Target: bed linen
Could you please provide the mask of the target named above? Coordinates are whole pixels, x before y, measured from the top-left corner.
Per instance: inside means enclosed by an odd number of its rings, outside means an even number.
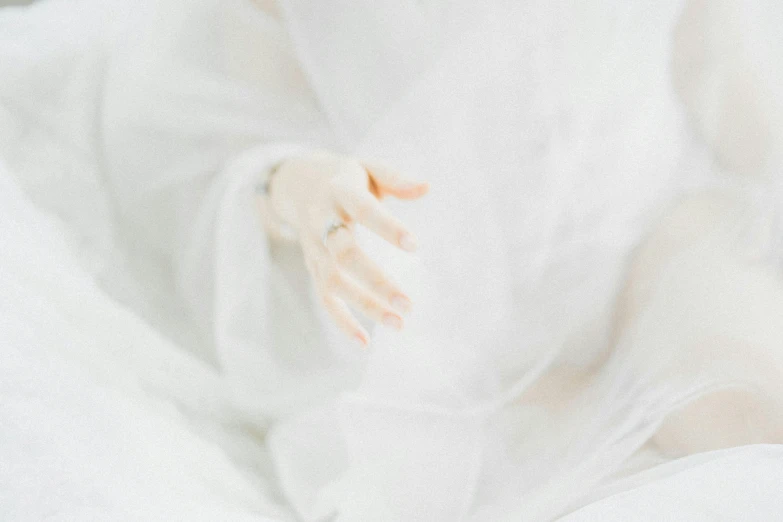
[[[263,522],[285,520],[262,479],[263,473],[253,476],[232,462],[229,449],[252,448],[252,435],[230,421],[226,408],[225,393],[214,370],[164,339],[140,318],[108,297],[79,265],[62,223],[36,209],[15,184],[4,165],[0,164],[0,331],[3,359],[0,369],[0,520],[242,520]],[[263,455],[243,459],[250,468],[264,462]]]
[[[282,505],[270,480],[273,474],[268,458],[254,449],[254,435],[226,419],[225,394],[215,373],[197,359],[176,348],[128,310],[113,303],[79,267],[60,223],[34,208],[3,170],[0,174],[0,241],[16,248],[0,250],[0,334],[3,340],[3,364],[0,368],[0,411],[3,421],[0,451],[0,520],[225,520],[271,522],[294,520],[293,514]],[[762,444],[712,452],[660,464],[615,480],[585,499],[586,506],[561,518],[567,522],[626,520],[765,520],[783,511],[778,485],[783,481],[783,447]]]
[[[596,499],[679,410],[715,391],[739,389],[759,397],[778,397],[780,276],[775,274],[779,121],[771,117],[767,153],[757,177],[739,181],[722,175],[710,154],[711,142],[694,136],[671,80],[671,45],[684,4],[673,0],[653,7],[608,1],[565,7],[543,2],[418,7],[414,5],[281,2],[279,18],[243,1],[50,2],[2,13],[0,144],[8,175],[2,200],[8,216],[4,308],[7,314],[10,397],[40,396],[47,413],[9,403],[9,494],[12,517],[35,519],[59,512],[102,519],[283,517],[357,521],[551,520]],[[425,210],[394,209],[419,230],[425,247],[417,258],[402,259],[367,238],[366,245],[408,284],[418,305],[405,335],[374,331],[373,351],[360,353],[340,340],[314,309],[295,252],[269,246],[256,219],[254,188],[270,164],[307,147],[327,147],[384,158],[439,185]],[[710,190],[727,195],[691,243],[663,263],[635,321],[614,338],[614,305],[637,252],[673,204]],[[684,349],[705,336],[743,339],[761,358]],[[534,395],[563,366],[589,377],[565,379],[572,393]],[[34,488],[39,476],[51,476],[75,491],[51,497]],[[751,473],[772,466],[761,451],[743,461]],[[746,90],[777,115],[758,82]],[[44,417],[57,418],[64,445],[60,448]],[[704,110],[700,123],[712,130],[716,115]],[[369,22],[326,26],[329,17]],[[366,52],[344,52],[358,41],[369,43]],[[18,449],[38,436],[28,455]],[[47,411],[74,411],[64,419]],[[753,497],[737,494],[736,507]]]
[[[639,521],[686,520],[693,521],[724,520],[772,520],[781,512],[781,497],[778,492],[781,476],[781,446],[749,446],[696,455],[656,467],[631,479],[628,484],[616,486],[618,491],[560,519],[565,522],[630,520]]]

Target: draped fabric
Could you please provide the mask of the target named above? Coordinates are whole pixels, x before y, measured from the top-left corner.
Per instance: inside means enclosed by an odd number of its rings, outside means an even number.
[[[781,352],[774,319],[780,310],[781,284],[769,261],[776,258],[781,113],[764,91],[777,72],[761,67],[746,94],[769,105],[767,160],[756,177],[733,178],[715,130],[714,102],[704,92],[677,92],[671,65],[684,2],[503,2],[279,1],[275,15],[243,0],[110,2],[50,0],[24,10],[0,11],[0,156],[33,202],[64,224],[71,250],[114,303],[128,308],[170,341],[164,349],[208,368],[221,419],[257,434],[255,445],[268,444],[275,477],[287,502],[303,520],[367,521],[546,520],[576,509],[629,467],[671,414],[717,390],[740,390],[765,399],[777,391],[763,364],[779,364]],[[257,218],[255,188],[270,167],[285,157],[324,147],[385,161],[432,183],[432,193],[420,204],[392,204],[393,210],[420,235],[421,252],[406,257],[364,233],[360,241],[409,291],[416,306],[403,334],[377,329],[367,354],[347,345],[313,304],[296,247],[269,243]],[[696,231],[635,284],[646,243],[679,205],[708,194],[705,209],[683,217]],[[738,364],[736,353],[712,339],[739,339],[758,354],[751,364]],[[746,51],[765,65],[766,41],[752,41]],[[237,460],[257,458],[220,437],[215,437]],[[780,15],[779,9],[758,7],[748,17]],[[716,75],[687,85],[715,85],[730,75]]]

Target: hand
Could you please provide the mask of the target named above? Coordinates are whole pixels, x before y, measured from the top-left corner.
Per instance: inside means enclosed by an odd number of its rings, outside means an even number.
[[[411,301],[358,246],[354,236],[355,223],[359,223],[399,248],[410,252],[416,249],[416,240],[413,234],[381,205],[380,200],[387,195],[414,201],[428,192],[428,184],[409,180],[387,167],[327,153],[320,153],[306,157],[288,160],[279,167],[272,178],[269,191],[271,208],[278,217],[296,230],[306,262],[317,292],[325,308],[340,329],[366,347],[369,337],[349,308],[349,304],[368,318],[399,330],[403,327],[402,315],[410,309]],[[330,227],[331,222],[345,225]]]

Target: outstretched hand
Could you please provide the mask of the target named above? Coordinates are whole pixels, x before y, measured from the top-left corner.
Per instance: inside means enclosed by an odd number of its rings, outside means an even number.
[[[400,249],[411,252],[417,247],[416,237],[380,203],[386,195],[406,200],[416,200],[428,192],[429,184],[410,180],[386,166],[325,153],[288,160],[277,169],[270,183],[269,192],[271,208],[280,219],[295,229],[311,276],[323,306],[341,330],[366,347],[370,338],[352,312],[349,305],[370,319],[398,330],[403,328],[403,316],[411,307],[411,301],[389,278],[382,269],[358,247],[354,233],[355,225],[360,224]]]

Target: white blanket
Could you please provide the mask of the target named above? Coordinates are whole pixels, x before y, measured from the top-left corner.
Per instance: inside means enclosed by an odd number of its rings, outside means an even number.
[[[670,69],[684,2],[669,0],[650,5],[611,0],[565,6],[547,2],[364,2],[280,0],[278,16],[244,0],[47,1],[25,11],[0,11],[0,338],[4,363],[0,368],[0,519],[88,519],[321,520],[336,516],[340,522],[422,522],[550,520],[614,493],[646,444],[687,454],[744,425],[688,408],[716,391],[737,390],[772,413],[753,418],[779,420],[783,287],[775,270],[782,116],[768,89],[776,73],[766,41],[740,37],[748,50],[707,69],[717,77],[684,83],[702,88],[685,113]],[[420,256],[405,259],[367,237],[366,246],[408,289],[417,305],[404,334],[375,330],[372,351],[360,354],[332,331],[312,305],[296,253],[268,244],[256,216],[253,188],[269,165],[297,151],[318,145],[385,159],[434,183],[426,205],[393,209],[421,234]],[[778,449],[752,447],[682,463],[694,497],[709,501],[723,485],[698,478],[742,467],[748,478],[773,479]],[[737,90],[759,106],[749,123],[763,148],[724,147],[734,128],[722,110],[743,105],[729,95]],[[620,501],[683,487],[669,474],[649,473],[638,480],[661,486],[608,497],[582,512],[625,509]],[[748,512],[759,491],[733,487],[736,512]],[[745,180],[719,178],[713,156],[727,169],[751,171]],[[728,445],[774,436],[752,428]],[[749,67],[748,85],[733,85],[733,67]],[[767,12],[738,9],[752,20]]]
[[[618,486],[616,492],[605,491],[609,496],[562,518],[562,522],[615,521],[632,521],[647,522],[670,520],[707,521],[741,521],[777,519],[783,511],[783,499],[779,493],[779,485],[783,479],[783,448],[779,446],[749,446],[728,450],[701,454],[662,465],[640,474]]]
[[[274,491],[261,478],[270,471],[258,457],[255,469],[241,468],[234,455],[253,462],[243,450],[254,442],[221,417],[224,401],[215,374],[159,336],[133,314],[112,302],[78,266],[56,221],[36,210],[0,169],[0,244],[14,247],[0,250],[0,332],[3,360],[0,370],[0,521],[78,521],[227,520],[264,522],[294,520],[274,499]],[[619,481],[593,494],[598,500],[563,518],[569,522],[627,520],[766,520],[783,513],[779,486],[783,478],[783,449],[779,446],[750,446],[678,460]]]
[[[77,263],[61,224],[38,211],[21,193],[0,164],[0,306],[0,343],[3,363],[0,368],[0,521],[63,520],[236,520],[259,521],[282,520],[258,475],[254,482],[229,457],[229,452],[243,447],[242,438],[252,439],[226,418],[223,393],[216,373],[160,336],[143,321],[107,297]],[[245,458],[248,468],[253,458]]]

